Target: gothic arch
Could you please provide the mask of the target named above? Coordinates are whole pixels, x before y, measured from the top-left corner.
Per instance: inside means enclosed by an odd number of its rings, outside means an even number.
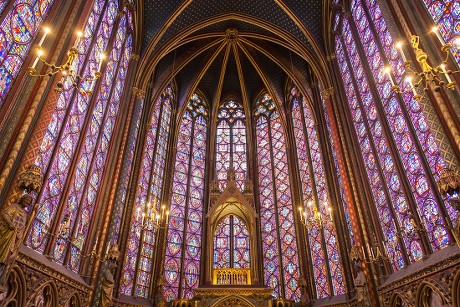
[[[236,185],[235,181],[230,181],[224,191],[211,206],[211,207],[206,217],[208,221],[208,226],[210,231],[207,232],[207,242],[213,242],[214,231],[219,222],[223,218],[231,214],[235,215],[242,219],[248,228],[250,238],[256,238],[256,218],[258,216],[250,202],[245,198]],[[253,283],[258,284],[257,273],[257,261],[255,256],[255,252],[257,249],[257,243],[255,239],[251,239],[250,242],[250,258],[251,274]],[[213,258],[213,244],[207,247],[206,252],[208,256],[208,260],[206,264],[207,268],[205,272],[207,281],[211,282],[212,278]]]
[[[76,293],[74,294],[73,294],[67,302],[65,306],[68,307],[82,307],[81,299],[79,295]]]
[[[422,282],[419,286],[417,291],[416,300],[416,307],[440,307],[446,305],[448,301],[444,294],[442,290],[441,290],[433,284],[429,282]]]
[[[458,270],[453,280],[452,287],[452,305],[455,306],[460,306],[460,270]]]
[[[29,301],[28,306],[53,307],[59,307],[58,298],[58,291],[56,285],[53,281],[50,281],[41,286],[37,289],[32,297]]]
[[[226,307],[230,306],[247,307],[254,307],[256,306],[243,297],[234,295],[230,295],[222,298],[215,302],[212,306],[213,307]]]
[[[0,306],[19,307],[25,306],[26,300],[26,284],[25,277],[21,269],[16,265],[14,265],[6,278],[7,278],[5,292],[0,295],[0,299],[1,303]]]
[[[397,293],[394,293],[391,298],[390,301],[390,306],[393,307],[399,307],[408,306],[409,304],[403,298],[404,296]]]

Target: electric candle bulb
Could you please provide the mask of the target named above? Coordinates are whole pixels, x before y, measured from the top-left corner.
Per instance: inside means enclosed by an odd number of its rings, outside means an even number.
[[[435,33],[436,37],[437,37],[441,44],[442,45],[444,45],[444,42],[439,32],[439,28],[436,26],[432,28],[432,32]]]
[[[34,62],[33,63],[32,67],[34,70],[40,58],[44,53],[42,49],[38,49],[37,52],[37,56]]]
[[[391,68],[388,66],[384,68],[384,71],[388,76],[393,87],[395,84],[392,78],[391,72]]]
[[[51,32],[50,28],[46,27],[43,28],[44,33],[38,44],[38,46],[42,46],[43,43],[45,39],[48,34],[49,33]]]
[[[105,58],[105,54],[103,53],[101,53],[99,57],[100,57],[99,66],[97,71],[101,72],[99,71],[101,71],[102,63]]]
[[[77,48],[79,43],[80,43],[81,38],[83,37],[83,33],[80,31],[78,31],[77,34],[77,38],[74,45],[74,48]]]
[[[406,79],[405,79],[408,84],[409,84],[414,96],[417,96],[418,95],[416,90],[412,82],[412,78],[410,77],[406,77]]]
[[[452,81],[448,73],[447,73],[445,64],[441,64],[440,67],[442,71],[442,72],[446,77],[447,80],[449,84],[453,82]]]
[[[403,59],[404,62],[408,61],[407,60],[404,53],[403,48],[402,49],[403,45],[402,42],[398,42],[396,45],[396,47],[399,51],[402,59]]]

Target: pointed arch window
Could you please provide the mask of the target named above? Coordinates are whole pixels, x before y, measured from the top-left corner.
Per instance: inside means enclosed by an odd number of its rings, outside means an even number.
[[[243,191],[246,177],[247,167],[247,159],[246,154],[247,150],[246,139],[245,113],[242,104],[235,99],[227,99],[219,106],[216,140],[216,170],[219,187],[222,192],[225,188],[227,183],[227,175],[231,164],[235,175],[235,179],[238,187]]]
[[[197,287],[199,282],[203,213],[204,186],[205,176],[208,112],[207,104],[199,94],[194,93],[188,103],[180,124],[177,145],[177,151],[173,178],[169,228],[167,234],[167,242],[164,271],[166,284],[164,288],[164,294],[167,300],[193,297],[193,289]]]
[[[8,11],[0,26],[0,108],[3,104],[4,100],[10,89],[15,79],[19,73],[36,35],[38,32],[53,2],[52,0],[41,1],[37,0],[16,0],[10,11]],[[0,1],[0,14],[5,9],[9,1]]]
[[[391,82],[382,70],[386,62],[391,66],[399,83],[404,73],[403,61],[399,57],[379,6],[375,1],[354,0],[351,4],[352,15],[348,18],[336,16],[337,32],[335,39],[337,58],[353,122],[361,149],[361,153],[376,206],[376,212],[380,217],[379,221],[387,253],[395,270],[422,258],[423,254],[432,252],[446,247],[451,241],[445,221],[454,218],[454,211],[450,205],[442,199],[436,189],[435,182],[438,169],[444,167],[444,162],[419,104],[414,98],[409,88],[403,88],[403,94],[397,95],[391,89]],[[418,232],[418,228],[425,229],[427,232]]]
[[[235,215],[228,215],[219,222],[214,232],[214,251],[213,268],[250,268],[249,230],[245,222],[239,217]]]
[[[460,2],[456,1],[446,0],[423,0],[423,3],[433,20],[436,25],[438,25],[440,33],[443,39],[447,43],[452,44],[452,53],[460,67]]]
[[[174,100],[174,92],[171,86],[167,87],[153,105],[145,141],[132,214],[131,226],[123,268],[120,290],[122,294],[148,298],[150,281],[152,277],[153,261],[157,232],[154,224],[157,213],[163,210],[160,200],[162,199],[163,182],[165,173],[167,148],[170,131],[172,108]]]
[[[98,66],[101,52],[108,51],[108,61],[97,87],[93,89],[93,83],[83,78],[81,82],[81,88],[94,90],[94,94],[90,96],[74,89],[70,80],[64,83],[63,92],[59,95],[51,121],[46,131],[35,162],[46,175],[42,190],[37,199],[38,209],[26,241],[26,245],[37,251],[51,256],[53,260],[78,272],[93,217],[110,144],[120,105],[132,51],[132,13],[125,7],[122,14],[117,18],[119,0],[95,1],[84,31],[84,35],[77,47],[79,53],[71,68],[83,76],[93,75]]]
[[[266,93],[260,96],[256,101],[255,118],[257,124],[256,129],[256,134],[259,181],[260,216],[262,233],[263,251],[264,283],[274,289],[274,296],[291,300],[300,301],[300,290],[298,286],[299,275],[299,263],[294,220],[293,206],[290,187],[290,182],[284,130],[279,114],[270,95]]]
[[[305,214],[304,219],[308,221],[307,238],[312,261],[313,274],[318,298],[344,294],[346,290],[343,278],[343,270],[339,253],[337,235],[332,218],[330,202],[323,159],[317,130],[317,126],[306,97],[300,94],[294,87],[291,91],[294,95],[292,103],[292,116],[297,156],[301,181],[303,206],[302,210]]]

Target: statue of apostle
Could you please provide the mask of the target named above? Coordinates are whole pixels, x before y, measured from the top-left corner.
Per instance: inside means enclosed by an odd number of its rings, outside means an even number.
[[[17,256],[19,248],[22,243],[25,230],[27,223],[27,213],[24,209],[32,203],[32,196],[28,194],[23,194],[17,202],[10,205],[3,209],[0,213],[0,288],[5,285],[7,276],[10,268]]]

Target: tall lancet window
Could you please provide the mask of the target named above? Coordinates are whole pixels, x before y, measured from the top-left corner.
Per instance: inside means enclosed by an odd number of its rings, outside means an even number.
[[[332,218],[331,209],[322,154],[316,123],[306,98],[299,93],[295,87],[290,91],[293,95],[292,112],[296,149],[301,181],[303,206],[301,208],[304,214],[302,218],[307,226],[307,239],[311,256],[317,297],[322,298],[345,293],[345,287],[343,279],[343,271],[338,248],[337,236]]]
[[[179,128],[175,166],[173,178],[169,228],[167,235],[167,242],[164,271],[166,283],[164,294],[167,300],[193,297],[193,289],[199,285],[202,233],[204,188],[208,114],[206,102],[195,92],[188,103]]]
[[[123,294],[147,298],[152,274],[154,252],[157,232],[154,226],[158,214],[163,210],[161,202],[166,163],[166,154],[170,131],[172,108],[174,100],[174,93],[172,87],[168,86],[152,106],[139,173],[131,221],[131,226],[120,286],[120,292]]]
[[[227,175],[231,165],[235,174],[236,183],[242,191],[244,188],[244,182],[246,178],[247,165],[246,150],[246,130],[244,110],[242,104],[234,99],[228,99],[222,103],[219,108],[216,141],[216,170],[219,187],[221,191],[225,189],[227,182]]]
[[[270,95],[262,94],[256,102],[255,119],[257,123],[256,132],[259,180],[260,218],[262,231],[264,283],[273,288],[276,297],[300,301],[300,290],[298,286],[299,275],[299,263],[294,220],[294,211],[291,194],[285,135],[280,116]]]
[[[218,224],[214,232],[214,239],[213,268],[249,268],[250,266],[249,231],[247,226],[243,219],[234,215],[229,215],[222,219]]]
[[[376,206],[374,214],[378,215],[386,250],[395,271],[422,258],[424,253],[430,253],[448,246],[451,242],[446,221],[455,218],[455,212],[451,206],[440,197],[436,187],[437,170],[445,166],[421,106],[415,99],[410,88],[404,87],[400,95],[393,92],[391,82],[383,70],[386,63],[391,66],[397,82],[401,82],[405,69],[402,60],[399,56],[378,4],[370,0],[353,0],[351,5],[352,14],[347,18],[337,14],[335,25],[336,36],[335,41],[337,58],[353,122],[360,147],[363,161]]]
[[[13,82],[19,73],[24,61],[28,54],[35,37],[53,2],[52,0],[38,1],[40,0],[16,0],[10,10],[6,14],[0,25],[0,107],[1,107],[7,94],[11,87]],[[10,1],[0,1],[0,15],[5,8]]]
[[[438,25],[440,33],[445,43],[452,43],[452,52],[458,64],[460,65],[460,1],[444,0],[423,0],[424,4],[436,25]]]
[[[80,51],[71,68],[82,76],[92,76],[99,66],[100,54],[106,51],[108,59],[107,64],[102,66],[102,75],[95,88],[92,82],[83,78],[80,85],[83,89],[94,89],[94,94],[88,95],[75,89],[70,80],[66,81],[58,100],[50,123],[45,133],[35,164],[40,166],[45,175],[45,179],[42,190],[37,199],[38,209],[26,241],[26,245],[37,251],[48,255],[56,262],[67,266],[78,272],[90,229],[94,225],[93,221],[96,201],[99,193],[113,133],[120,105],[132,51],[132,13],[125,7],[120,15],[119,0],[95,1],[94,6],[84,30],[84,36],[76,47]]]

